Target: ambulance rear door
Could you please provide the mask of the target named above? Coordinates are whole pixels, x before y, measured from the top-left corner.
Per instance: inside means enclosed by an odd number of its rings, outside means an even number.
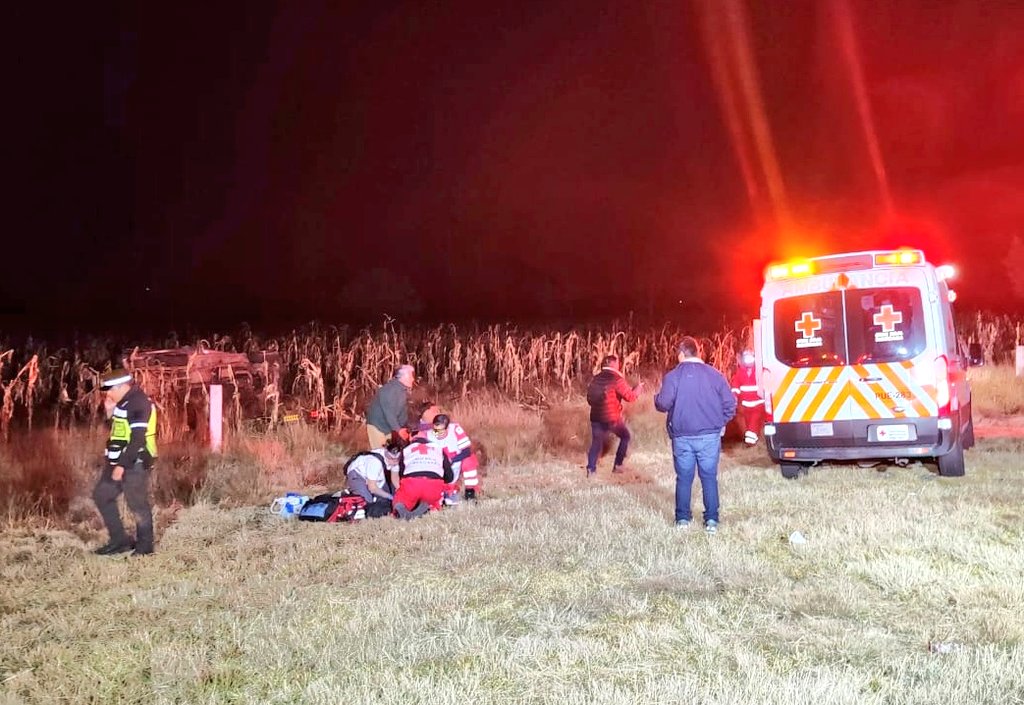
[[[769,370],[773,380],[773,419],[779,429],[779,441],[788,446],[819,447],[846,446],[853,440],[848,425],[841,422],[847,417],[847,397],[843,389],[847,359],[843,291],[825,290],[792,295],[769,302],[771,308],[773,365]]]
[[[935,387],[935,359],[944,352],[936,344],[941,333],[937,328],[935,297],[929,289],[924,267],[901,271],[901,279],[888,285],[881,280],[882,285],[848,289],[844,293],[849,364],[847,418],[851,420],[854,442],[882,448],[888,444],[937,443],[935,420],[939,412]]]

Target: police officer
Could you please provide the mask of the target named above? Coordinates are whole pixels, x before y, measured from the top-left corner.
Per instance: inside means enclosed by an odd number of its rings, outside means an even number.
[[[100,555],[110,555],[132,551],[133,556],[149,555],[154,552],[154,536],[152,510],[149,501],[149,475],[157,454],[156,437],[157,415],[155,403],[134,383],[132,375],[122,368],[103,375],[100,388],[106,391],[106,406],[112,417],[111,433],[105,451],[106,464],[92,495],[109,534],[109,542],[93,552]],[[136,540],[132,541],[126,533],[119,514],[117,498],[123,491],[129,507],[135,516]]]

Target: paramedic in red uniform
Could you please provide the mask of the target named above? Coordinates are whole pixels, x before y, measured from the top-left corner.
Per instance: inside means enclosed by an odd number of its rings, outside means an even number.
[[[744,432],[744,442],[748,445],[755,445],[758,441],[764,425],[764,400],[760,395],[756,378],[754,353],[746,349],[739,357],[739,363],[731,382],[732,391],[737,400],[741,420]]]
[[[393,499],[395,514],[404,520],[424,515],[427,511],[440,509],[445,485],[451,483],[454,477],[451,463],[441,447],[430,444],[425,436],[416,436],[409,445],[404,448],[399,458],[399,472],[400,482]]]
[[[475,500],[479,486],[478,461],[472,450],[472,444],[468,435],[458,423],[452,421],[448,415],[439,413],[434,416],[430,429],[421,432],[430,444],[441,448],[451,463],[454,477],[452,483],[446,486],[444,496],[446,504],[457,504],[459,479],[463,480],[465,500]]]

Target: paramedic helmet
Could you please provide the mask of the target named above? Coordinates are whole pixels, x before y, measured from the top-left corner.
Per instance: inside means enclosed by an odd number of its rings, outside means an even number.
[[[750,350],[744,350],[740,355],[740,362],[743,366],[748,367],[752,367],[755,363],[755,358],[754,353]]]

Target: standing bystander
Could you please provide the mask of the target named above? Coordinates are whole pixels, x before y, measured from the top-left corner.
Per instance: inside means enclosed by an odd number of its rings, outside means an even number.
[[[367,433],[370,449],[382,448],[388,439],[407,441],[411,438],[408,429],[408,394],[415,382],[415,369],[410,365],[403,365],[396,369],[394,377],[380,388],[371,401],[366,414],[367,424]]]
[[[719,521],[719,497],[717,473],[721,448],[721,433],[736,411],[736,401],[724,376],[714,368],[704,363],[700,356],[700,346],[694,338],[687,336],[682,339],[678,349],[678,365],[664,376],[661,388],[655,397],[655,408],[667,414],[666,429],[671,440],[676,481],[675,504],[675,520],[677,528],[688,528],[692,519],[691,493],[695,470],[699,473],[703,495],[705,527],[708,533],[716,533]]]

